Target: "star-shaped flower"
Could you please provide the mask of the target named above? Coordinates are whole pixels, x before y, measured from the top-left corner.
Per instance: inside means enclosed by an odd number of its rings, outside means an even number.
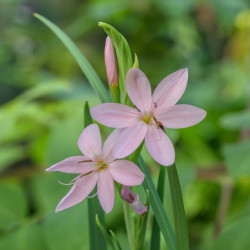
[[[79,174],[73,181],[74,185],[66,196],[61,200],[56,209],[56,212],[66,209],[77,204],[86,198],[94,188],[97,183],[97,194],[101,205],[105,212],[108,213],[112,210],[114,203],[114,197],[115,193],[113,180],[124,185],[130,186],[139,185],[144,181],[144,175],[142,172],[134,163],[127,160],[115,160],[112,154],[112,151],[119,135],[119,131],[113,131],[107,139],[102,147],[101,137],[99,128],[96,124],[92,124],[83,130],[83,131],[78,140],[78,147],[85,156],[74,156],[66,159],[58,163],[47,169],[47,171],[56,171]]]
[[[137,68],[131,68],[128,72],[126,78],[126,87],[128,95],[136,108],[116,103],[108,103],[97,105],[91,109],[91,115],[96,121],[106,126],[119,129],[120,135],[113,152],[115,158],[121,158],[125,157],[135,151],[145,138],[145,143],[148,150],[152,157],[160,164],[166,166],[172,165],[175,160],[175,151],[172,143],[166,134],[163,127],[170,128],[185,128],[196,124],[203,120],[206,115],[205,111],[194,106],[183,104],[176,104],[185,91],[188,78],[188,70],[185,68],[177,71],[171,74],[162,80],[156,88],[152,96],[151,93],[151,86],[145,74]]]

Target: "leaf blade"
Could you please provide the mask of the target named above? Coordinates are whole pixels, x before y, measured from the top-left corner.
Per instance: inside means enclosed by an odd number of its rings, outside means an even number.
[[[145,179],[143,183],[143,186],[145,190],[149,189],[149,196],[150,206],[151,206],[153,210],[158,223],[164,238],[169,250],[176,249],[176,245],[175,236],[172,228],[168,218],[162,204],[159,196],[157,192],[152,179],[141,156],[140,155],[138,162],[138,164],[141,169],[144,173],[145,175]]]
[[[169,183],[172,201],[174,215],[175,225],[175,232],[176,236],[177,248],[179,250],[189,250],[189,243],[187,226],[184,207],[181,189],[178,175],[177,170],[175,164],[174,164],[166,168],[168,169],[167,170],[169,179]]]
[[[110,101],[110,97],[107,90],[105,88],[103,84],[95,71],[88,61],[82,53],[69,37],[56,25],[46,18],[39,14],[35,13],[34,12],[34,16],[38,19],[44,24],[57,36],[70,52],[80,67],[83,73],[84,73],[93,89],[96,93],[102,102],[108,102]]]

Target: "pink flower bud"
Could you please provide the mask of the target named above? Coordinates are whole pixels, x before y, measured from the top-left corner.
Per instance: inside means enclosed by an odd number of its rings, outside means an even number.
[[[134,211],[135,213],[139,214],[143,214],[147,212],[147,206],[144,206],[142,202],[139,199],[139,195],[135,193],[136,194],[133,194],[128,186],[123,186],[122,190],[121,191],[121,197],[128,202],[130,206]]]
[[[142,202],[139,200],[139,196],[138,194],[134,194],[134,200],[131,204],[130,202],[130,206],[134,211],[135,213],[139,214],[143,214],[147,212],[147,206],[144,206]]]
[[[108,36],[106,40],[104,55],[107,75],[107,76],[109,84],[113,87],[118,85],[118,78],[117,65],[115,52],[110,38]]]

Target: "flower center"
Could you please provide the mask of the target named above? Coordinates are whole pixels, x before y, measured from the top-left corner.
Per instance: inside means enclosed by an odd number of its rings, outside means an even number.
[[[96,164],[97,168],[97,171],[101,171],[107,168],[108,167],[106,163],[103,161],[98,161],[97,166]]]
[[[146,124],[150,124],[152,120],[152,116],[150,115],[146,115],[142,117],[142,122],[143,120]]]

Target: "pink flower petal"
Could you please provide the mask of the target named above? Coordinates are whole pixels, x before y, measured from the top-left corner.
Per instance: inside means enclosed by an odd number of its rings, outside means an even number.
[[[98,192],[98,198],[101,205],[105,212],[108,213],[112,211],[114,204],[114,195],[115,197],[114,185],[113,180],[108,170],[106,169],[102,171],[99,174],[97,186]]]
[[[118,140],[113,150],[113,155],[116,159],[123,158],[127,156],[136,150],[142,142],[147,132],[147,124],[143,122],[139,122],[137,125],[128,128],[122,129]]]
[[[183,94],[186,88],[187,84],[188,76],[188,72],[187,68],[185,68],[177,71],[171,74],[166,77],[159,83],[154,92],[153,97],[153,102],[157,104],[157,109],[156,107],[155,113],[159,114],[165,112],[168,107],[173,105],[176,104]]]
[[[95,173],[93,173],[86,176],[84,176],[77,182],[74,185],[70,190],[66,196],[61,200],[56,209],[56,212],[60,211],[75,205],[79,203],[87,197],[94,188],[97,182],[98,175]]]
[[[106,104],[101,104],[94,107],[90,110],[91,116],[98,122],[106,126],[114,128],[121,128],[128,127],[132,126],[138,122],[139,116],[139,112],[135,109],[125,105],[116,103],[104,103]]]
[[[78,142],[78,146],[82,153],[88,157],[93,160],[95,159],[99,159],[101,156],[101,150],[102,144],[100,132],[98,125],[95,124],[91,124],[83,130],[83,131],[79,138]]]
[[[145,139],[145,143],[148,150],[151,155],[155,161],[164,166],[168,166],[173,164],[175,160],[175,153],[174,148],[172,143],[168,137],[163,130],[159,128],[158,129],[156,125],[150,125]]]
[[[137,165],[130,161],[126,160],[118,160],[110,163],[108,168],[113,179],[117,182],[123,185],[132,186],[136,185],[140,185],[143,181],[145,176],[144,175],[142,171],[137,167]]]
[[[80,173],[84,174],[95,169],[96,167],[95,163],[87,157],[85,156],[75,156],[68,158],[56,164],[55,164],[49,168],[46,169],[46,171],[58,171],[68,173]]]
[[[197,107],[191,105],[179,104],[180,105],[175,105],[169,108],[166,112],[161,114],[157,116],[157,120],[161,122],[162,123],[164,127],[171,128],[183,128],[192,126],[198,123],[205,118],[206,115],[206,111]]]
[[[142,113],[150,111],[152,103],[151,91],[151,87],[149,82],[146,76],[142,71],[137,68],[130,68],[128,72],[126,78],[126,86],[127,92],[130,98],[133,103]]]
[[[103,151],[103,160],[107,163],[113,160],[114,160],[114,158],[112,152],[115,145],[120,135],[121,129],[115,129],[108,137],[105,142],[103,146],[102,153]]]

